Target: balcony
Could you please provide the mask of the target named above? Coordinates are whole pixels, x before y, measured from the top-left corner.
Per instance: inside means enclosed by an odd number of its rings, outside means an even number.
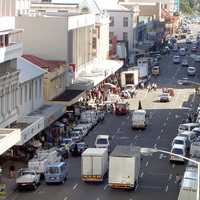
[[[22,41],[22,30],[13,30],[15,31],[1,32],[0,33],[0,63],[2,63],[6,61],[14,59],[22,55],[23,48]]]

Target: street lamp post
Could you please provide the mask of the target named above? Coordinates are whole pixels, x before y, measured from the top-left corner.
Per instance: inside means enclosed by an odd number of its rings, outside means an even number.
[[[158,152],[163,153],[170,155],[176,156],[180,158],[184,159],[188,161],[190,161],[196,164],[198,168],[197,175],[198,176],[197,179],[197,191],[196,200],[199,200],[200,194],[199,195],[200,189],[200,162],[197,161],[186,157],[184,156],[179,155],[168,151],[155,148],[141,148],[141,153],[146,154],[150,154]]]

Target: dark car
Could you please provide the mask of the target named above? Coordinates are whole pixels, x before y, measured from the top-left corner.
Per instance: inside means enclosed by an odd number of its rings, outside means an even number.
[[[88,144],[87,146],[85,142],[77,142],[77,144],[76,142],[70,150],[72,156],[80,156],[82,153],[83,152],[88,148]]]

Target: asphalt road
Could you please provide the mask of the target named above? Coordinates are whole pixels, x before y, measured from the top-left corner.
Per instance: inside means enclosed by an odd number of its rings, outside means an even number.
[[[149,114],[149,122],[147,128],[143,131],[131,129],[131,113],[126,116],[116,116],[112,114],[107,114],[104,122],[93,129],[85,139],[89,146],[93,147],[96,136],[103,133],[108,134],[112,137],[112,148],[119,144],[129,145],[131,144],[143,147],[156,147],[165,150],[170,150],[171,142],[176,135],[178,126],[186,116],[189,109],[194,109],[199,101],[199,97],[194,95],[194,89],[187,86],[181,86],[177,84],[177,80],[187,77],[186,69],[180,65],[174,65],[172,61],[173,52],[169,55],[163,56],[161,60],[161,75],[157,78],[152,77],[150,82],[156,82],[160,88],[165,87],[172,87],[175,91],[175,96],[170,103],[161,103],[157,101],[161,89],[154,91],[148,93],[146,90],[139,90],[137,96],[129,101],[132,110],[138,107],[138,101],[141,100],[143,108],[147,110]],[[43,182],[36,191],[16,192],[9,196],[9,200],[80,200],[84,199],[93,200],[148,200],[177,200],[179,190],[175,182],[175,176],[177,172],[183,173],[185,165],[180,165],[170,164],[167,155],[156,153],[151,156],[143,157],[141,167],[139,184],[136,191],[112,190],[107,184],[108,182],[106,178],[102,184],[89,184],[82,182],[80,178],[81,164],[80,158],[76,158],[70,157],[69,162],[69,179],[62,185],[47,185]],[[199,68],[196,77],[189,77],[190,80],[198,81],[200,76],[200,70]],[[188,59],[191,66],[195,64],[191,58]]]

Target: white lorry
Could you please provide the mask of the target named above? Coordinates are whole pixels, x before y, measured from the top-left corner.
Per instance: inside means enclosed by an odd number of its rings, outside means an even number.
[[[198,158],[200,158],[200,142],[193,142],[190,147],[190,156]]]
[[[181,188],[179,193],[178,200],[189,200],[196,199],[197,189],[197,176],[198,178],[197,168],[195,172],[195,170],[190,171],[192,170],[186,170],[184,174],[184,176],[181,183]]]
[[[147,124],[147,115],[145,110],[135,110],[132,115],[132,129],[138,128],[145,129]]]
[[[139,82],[144,81],[142,82],[146,82],[148,80],[149,64],[149,59],[144,57],[140,58],[137,60],[137,66],[139,70]]]
[[[82,163],[81,170],[81,176],[82,180],[88,182],[90,181],[95,182],[99,182],[103,181],[104,177],[108,170],[108,153],[107,149],[103,148],[87,148],[82,154],[82,158],[81,165]]]
[[[51,164],[62,161],[61,160],[61,157],[55,148],[50,148],[52,149],[45,150],[41,150],[37,151],[37,152],[34,158],[28,161],[28,168],[34,170],[38,173],[40,174],[44,174],[46,168],[48,164]]]
[[[140,148],[135,146],[126,146],[118,145],[111,154],[109,158],[109,172],[108,183],[111,188],[128,189],[134,189],[137,185],[139,177],[140,167],[140,161],[141,163],[140,156]]]

